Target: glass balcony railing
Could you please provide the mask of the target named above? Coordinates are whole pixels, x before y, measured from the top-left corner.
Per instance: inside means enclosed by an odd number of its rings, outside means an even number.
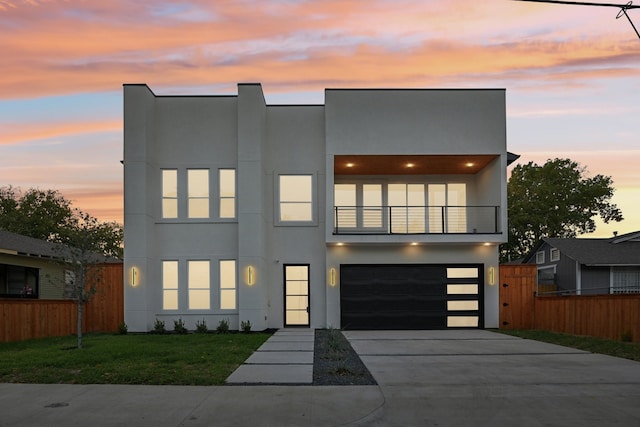
[[[463,234],[491,234],[500,233],[500,206],[335,206],[334,211],[334,234]]]

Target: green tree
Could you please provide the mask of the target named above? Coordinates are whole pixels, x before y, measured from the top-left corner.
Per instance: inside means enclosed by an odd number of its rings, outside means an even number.
[[[9,186],[0,188],[0,229],[35,238],[71,246],[74,234],[80,230],[90,233],[90,250],[108,257],[122,258],[123,252],[122,248],[123,234],[122,226],[115,222],[99,222],[89,215],[73,207],[70,201],[65,199],[58,190],[42,190],[33,188],[25,191]]]
[[[517,165],[513,170],[507,185],[508,195],[509,242],[500,247],[501,262],[515,260],[526,255],[542,237],[552,237],[573,238],[580,234],[596,231],[595,217],[599,216],[605,223],[623,220],[622,212],[610,201],[614,193],[613,182],[610,176],[597,175],[589,177],[586,168],[571,160],[556,158],[540,166],[532,162],[524,165]]]

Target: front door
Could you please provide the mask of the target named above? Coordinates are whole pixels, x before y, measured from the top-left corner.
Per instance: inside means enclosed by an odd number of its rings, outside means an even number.
[[[284,321],[285,327],[292,326],[299,326],[306,327],[310,326],[309,317],[309,265],[301,265],[284,265],[284,308],[285,306]]]

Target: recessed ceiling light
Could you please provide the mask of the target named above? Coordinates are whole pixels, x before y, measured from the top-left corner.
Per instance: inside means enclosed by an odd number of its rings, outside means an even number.
[[[417,242],[413,242],[412,241],[411,246],[416,246],[419,244]]]
[[[411,168],[412,168],[416,165],[413,163],[408,163],[407,162],[406,167]]]
[[[339,242],[335,244],[338,246],[342,246],[345,244],[341,242]]]
[[[470,162],[466,163],[466,166],[469,167],[473,167],[474,165],[474,163]]]
[[[353,167],[354,167],[354,163],[348,162],[350,163],[346,163],[346,167],[350,168]]]

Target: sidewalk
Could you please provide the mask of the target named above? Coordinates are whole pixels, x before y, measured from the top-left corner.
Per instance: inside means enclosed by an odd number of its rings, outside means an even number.
[[[294,384],[298,385],[305,384],[311,385],[313,381],[314,329],[280,329],[275,333],[260,347],[237,369],[226,380],[227,384],[244,384]]]

